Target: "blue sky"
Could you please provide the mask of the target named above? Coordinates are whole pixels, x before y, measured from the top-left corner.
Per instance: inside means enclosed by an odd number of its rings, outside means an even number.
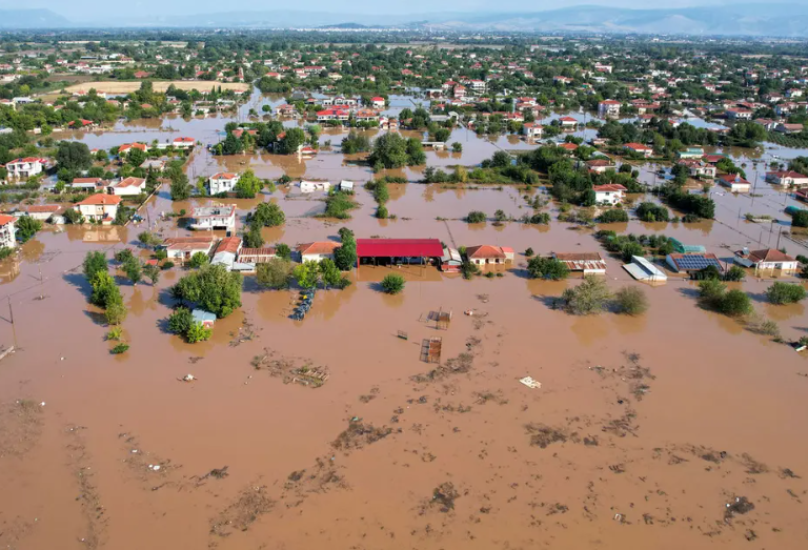
[[[22,4],[17,0],[0,0],[0,9],[47,8],[70,19],[89,19],[105,15],[176,15],[186,13],[204,13],[227,12],[242,10],[269,11],[277,10],[312,11],[381,14],[410,14],[452,12],[495,12],[515,11],[528,12],[562,8],[577,5],[601,5],[643,9],[687,7],[751,2],[755,0],[742,0],[736,3],[729,0],[660,0],[654,3],[643,0],[565,0],[528,2],[508,0],[410,0],[402,2],[379,2],[375,0],[354,0],[349,3],[337,3],[325,0],[309,0],[298,3],[291,3],[287,0],[229,0],[225,2],[218,0],[174,0],[170,2],[163,0],[133,0],[129,2],[111,2],[107,0],[28,0]]]

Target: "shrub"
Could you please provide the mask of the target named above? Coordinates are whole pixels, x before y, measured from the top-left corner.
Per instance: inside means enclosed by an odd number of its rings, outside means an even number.
[[[596,314],[602,312],[611,298],[611,294],[605,281],[601,278],[591,275],[587,275],[584,279],[582,283],[576,287],[566,289],[562,295],[562,299],[565,303],[565,309],[570,313],[580,315]]]
[[[376,217],[379,219],[387,219],[389,214],[387,208],[382,204],[378,206],[376,213]]]
[[[187,308],[179,307],[169,316],[167,324],[168,331],[177,334],[185,334],[193,323],[193,319],[191,311]]]
[[[485,213],[478,211],[472,211],[467,215],[466,220],[469,223],[485,223],[487,219]]]
[[[704,305],[710,307],[717,308],[724,296],[726,291],[727,286],[717,279],[706,279],[698,283],[699,296]]]
[[[403,276],[396,274],[387,274],[381,282],[381,287],[384,292],[390,294],[398,294],[404,289],[405,285],[405,280]]]
[[[615,295],[615,304],[617,312],[630,315],[637,315],[645,312],[648,308],[648,303],[647,298],[643,290],[637,287],[627,287],[620,288]]]
[[[569,274],[569,269],[565,263],[557,259],[550,257],[541,257],[537,256],[528,260],[527,270],[530,278],[537,279],[537,278],[553,280],[559,280],[566,279]]]
[[[800,284],[792,284],[780,282],[775,282],[767,289],[766,294],[769,301],[773,304],[781,305],[795,303],[806,299],[806,289]]]
[[[275,289],[286,289],[291,284],[293,267],[289,260],[280,258],[272,258],[269,262],[260,264],[257,267],[256,280],[258,284],[266,288]]]
[[[168,270],[174,267],[175,265],[173,261],[169,260],[167,260],[162,264],[161,269],[166,270]]]
[[[729,316],[740,316],[747,315],[753,311],[750,298],[747,294],[740,290],[735,289],[727,292],[718,304],[718,310],[722,313]]]
[[[116,326],[111,328],[108,332],[106,336],[107,340],[111,340],[118,341],[122,338],[122,327]]]
[[[530,247],[526,249],[524,253],[526,257],[530,258],[531,257],[534,255],[534,250]]]
[[[212,334],[212,330],[206,327],[200,322],[195,322],[190,325],[185,335],[188,342],[191,343],[195,343],[208,340]]]
[[[636,212],[637,216],[642,220],[646,222],[660,222],[669,220],[669,210],[663,206],[650,202],[643,202],[637,207]]]
[[[622,209],[612,209],[604,211],[599,217],[598,220],[601,223],[607,223],[628,222],[629,218],[627,212]]]
[[[119,343],[111,349],[111,353],[114,354],[121,354],[125,352],[129,349],[129,345],[123,342]]]
[[[792,225],[795,227],[799,227],[804,228],[808,227],[808,210],[797,210],[792,216]]]
[[[643,246],[636,242],[627,242],[622,245],[620,250],[621,256],[623,261],[627,263],[631,262],[633,256],[643,256],[645,251]]]
[[[744,269],[736,265],[732,265],[729,269],[725,275],[723,280],[734,282],[742,281],[745,277],[745,273]]]

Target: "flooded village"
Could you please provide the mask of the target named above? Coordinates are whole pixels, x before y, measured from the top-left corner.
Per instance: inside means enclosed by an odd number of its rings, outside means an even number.
[[[422,36],[341,43],[342,34],[197,36],[174,41],[67,35],[61,38],[13,40],[0,59],[0,157],[5,167],[0,198],[0,546],[17,549],[254,548],[760,548],[799,549],[808,545],[808,350],[805,277],[808,273],[808,145],[804,44],[665,42],[494,36],[476,44],[456,35],[440,46]]]

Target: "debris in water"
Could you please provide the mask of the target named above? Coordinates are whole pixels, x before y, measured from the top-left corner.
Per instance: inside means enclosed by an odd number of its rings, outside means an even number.
[[[191,374],[187,374],[180,379],[180,380],[184,382],[192,382],[198,379],[193,375]]]
[[[455,500],[460,497],[459,493],[451,482],[445,482],[435,488],[433,492],[432,503],[440,506],[440,511],[446,513],[454,509]]]
[[[532,423],[525,426],[525,428],[530,436],[530,444],[533,446],[538,446],[543,449],[552,444],[558,442],[566,442],[568,438],[568,435],[565,430],[554,428],[545,425]]]
[[[755,505],[744,496],[734,498],[734,501],[725,505],[726,509],[725,510],[724,519],[726,523],[729,523],[736,514],[745,514],[755,509]]]
[[[543,386],[540,382],[536,381],[530,376],[527,376],[519,380],[520,383],[526,386],[531,389],[539,389]]]

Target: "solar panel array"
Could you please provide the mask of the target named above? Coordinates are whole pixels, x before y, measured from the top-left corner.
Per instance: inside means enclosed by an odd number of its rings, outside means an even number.
[[[676,262],[679,267],[685,270],[701,270],[711,265],[720,269],[721,266],[717,259],[707,257],[699,255],[688,255],[676,259]]]

